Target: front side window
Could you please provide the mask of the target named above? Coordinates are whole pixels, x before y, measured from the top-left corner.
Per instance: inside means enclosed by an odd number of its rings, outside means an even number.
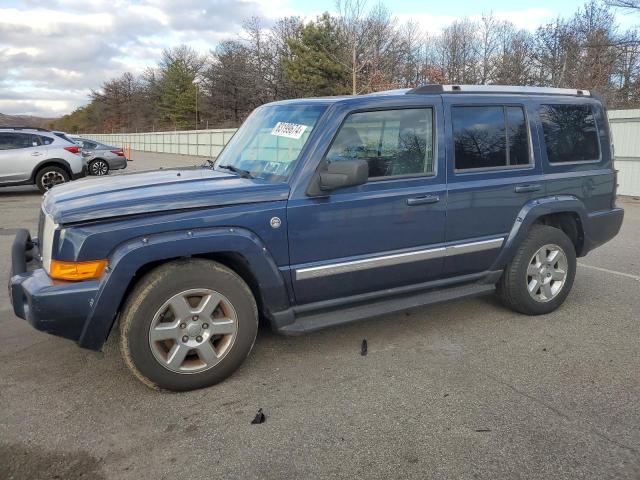
[[[478,169],[528,165],[530,161],[530,156],[528,128],[523,108],[518,106],[457,106],[452,108],[452,124],[454,144],[455,166],[456,170]]]
[[[22,133],[0,133],[0,150],[16,149],[27,148],[34,146],[31,140],[31,135]]]
[[[296,163],[302,150],[322,113],[326,110],[326,105],[293,105],[271,105],[260,107],[253,112],[234,135],[215,162],[216,168],[221,170],[233,168],[245,171],[254,177],[276,182],[286,179]]]
[[[358,159],[365,159],[369,166],[369,179],[413,175],[430,175],[434,173],[433,122],[433,112],[431,108],[376,111],[355,113],[348,116],[337,135],[326,157],[330,162]]]
[[[576,162],[583,161],[596,161],[601,157],[596,124],[591,105],[564,105],[542,105],[539,111],[544,134],[547,156],[550,163]]]

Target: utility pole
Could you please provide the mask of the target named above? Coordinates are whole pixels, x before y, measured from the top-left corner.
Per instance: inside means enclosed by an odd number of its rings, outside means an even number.
[[[196,82],[195,87],[195,130],[198,130],[198,85]]]

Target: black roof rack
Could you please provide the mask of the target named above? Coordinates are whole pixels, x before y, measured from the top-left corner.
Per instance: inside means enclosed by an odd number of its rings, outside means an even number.
[[[591,96],[590,90],[586,90],[562,88],[543,87],[521,86],[489,85],[451,85],[430,84],[408,90],[405,94],[431,94],[454,93],[483,94],[521,94],[556,95],[579,96]]]
[[[0,124],[0,129],[24,130],[33,130],[47,132],[51,132],[49,131],[51,130],[40,127],[21,126],[1,125]]]

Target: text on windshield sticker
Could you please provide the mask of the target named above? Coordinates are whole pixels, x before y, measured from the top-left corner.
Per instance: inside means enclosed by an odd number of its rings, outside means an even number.
[[[293,123],[282,122],[278,122],[271,131],[271,135],[290,138],[295,139],[300,139],[307,127],[306,125],[297,124]]]

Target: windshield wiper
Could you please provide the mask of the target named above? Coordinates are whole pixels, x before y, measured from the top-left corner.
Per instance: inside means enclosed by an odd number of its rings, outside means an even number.
[[[238,168],[232,165],[218,165],[219,168],[226,169],[231,171],[237,174],[243,178],[254,178],[252,174],[249,171]]]

